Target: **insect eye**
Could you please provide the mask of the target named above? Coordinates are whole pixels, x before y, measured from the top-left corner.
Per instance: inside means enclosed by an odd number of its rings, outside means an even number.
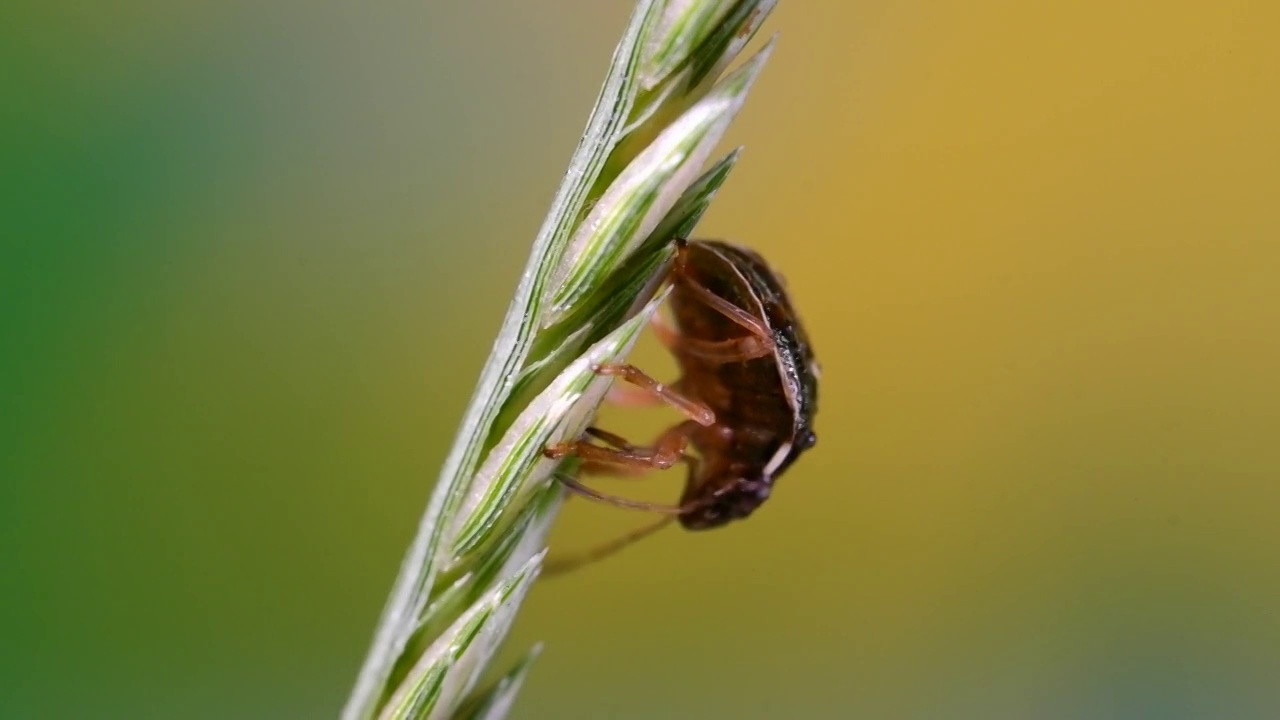
[[[811,448],[816,444],[817,440],[816,434],[814,432],[810,431],[804,439],[803,444],[806,449]]]

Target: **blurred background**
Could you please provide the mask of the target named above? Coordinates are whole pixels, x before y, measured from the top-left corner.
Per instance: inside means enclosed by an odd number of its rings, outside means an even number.
[[[508,650],[547,641],[513,718],[1235,718],[1280,717],[1280,286],[1278,9],[1262,2],[785,1],[767,26],[782,42],[728,139],[748,150],[699,232],[755,245],[786,275],[824,367],[817,444],[751,521],[710,534],[667,532],[587,571],[539,586],[527,603]],[[0,30],[3,253],[0,257],[0,716],[7,718],[336,717],[541,220],[579,135],[630,2],[381,3],[127,0],[113,3],[18,4]],[[554,537],[554,552],[586,547],[646,520],[631,513],[571,502]],[[672,420],[670,415],[605,412],[611,427],[642,435]],[[636,360],[666,372],[665,357],[647,340]],[[651,486],[669,497],[678,478]]]

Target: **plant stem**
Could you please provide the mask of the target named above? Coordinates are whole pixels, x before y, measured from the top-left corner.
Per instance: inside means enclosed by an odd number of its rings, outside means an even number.
[[[581,434],[607,390],[608,380],[591,371],[597,363],[622,361],[664,295],[655,292],[671,253],[670,238],[692,229],[737,159],[736,151],[702,174],[702,169],[768,56],[771,44],[738,70],[715,82],[775,5],[769,0],[641,0],[630,18],[589,121],[546,218],[415,537],[407,553],[342,717],[346,720],[381,718],[450,718],[464,707],[468,716],[498,719],[511,704],[532,655],[487,694],[467,699],[542,566],[546,535],[562,495],[552,476],[557,466],[540,452],[549,443]]]

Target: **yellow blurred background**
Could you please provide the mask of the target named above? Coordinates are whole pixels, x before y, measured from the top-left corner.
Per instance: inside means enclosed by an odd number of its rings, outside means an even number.
[[[669,532],[589,570],[539,586],[527,603],[508,650],[547,641],[513,718],[1271,718],[1280,716],[1280,338],[1279,8],[1263,2],[784,1],[768,25],[782,41],[728,140],[748,150],[699,232],[755,245],[786,275],[824,366],[817,444],[751,521],[711,534]],[[3,122],[0,413],[0,717],[333,717],[346,696],[388,589],[630,8],[627,2],[352,3],[345,2],[128,2],[18,5],[0,34],[7,97]],[[645,520],[621,511],[571,502],[553,539],[556,552],[587,546]],[[655,428],[671,418],[606,411],[611,428]],[[666,368],[650,342],[636,360]]]

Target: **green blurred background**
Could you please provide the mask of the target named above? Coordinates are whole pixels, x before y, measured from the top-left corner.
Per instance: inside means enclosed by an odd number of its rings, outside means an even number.
[[[1280,338],[1279,11],[1273,2],[785,1],[766,29],[782,31],[781,45],[728,140],[748,150],[700,231],[756,245],[786,274],[824,365],[817,445],[752,521],[708,535],[671,531],[587,571],[540,586],[527,603],[510,650],[547,640],[514,718],[1134,718],[1280,717]],[[14,5],[0,31],[3,212],[0,481],[0,717],[15,718],[333,717],[342,703],[541,219],[571,152],[630,6],[627,2],[390,2],[129,2]],[[565,509],[553,546],[564,552],[605,539],[645,518],[576,502]],[[672,418],[608,411],[610,426],[647,433]],[[636,355],[650,367],[669,368],[650,341]],[[664,477],[650,491],[669,497],[678,482]]]

